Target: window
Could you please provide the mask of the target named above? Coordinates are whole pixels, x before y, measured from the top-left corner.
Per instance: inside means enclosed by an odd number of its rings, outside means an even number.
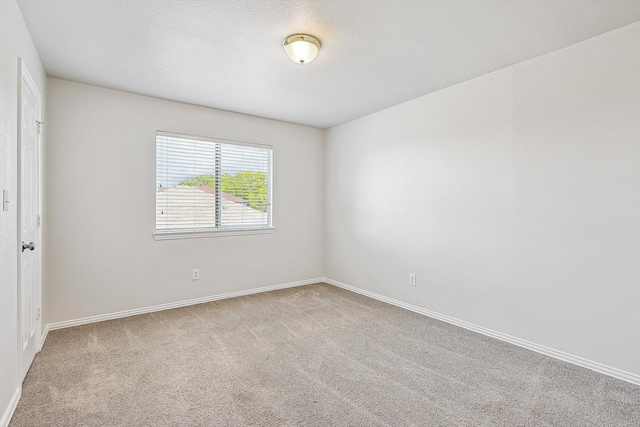
[[[156,139],[156,239],[202,237],[224,234],[238,234],[272,231],[271,198],[272,148],[269,146],[174,134],[157,131]]]

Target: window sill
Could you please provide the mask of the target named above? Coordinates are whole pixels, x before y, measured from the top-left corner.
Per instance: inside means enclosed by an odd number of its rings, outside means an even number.
[[[155,240],[170,240],[183,239],[206,238],[216,237],[237,236],[244,235],[267,234],[274,233],[275,228],[271,227],[272,228],[248,229],[213,230],[201,231],[178,231],[156,232],[153,235]]]

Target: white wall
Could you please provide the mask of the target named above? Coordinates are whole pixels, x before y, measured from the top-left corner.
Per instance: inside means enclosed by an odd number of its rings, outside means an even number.
[[[323,155],[324,131],[270,120],[148,97],[55,79],[49,79],[49,140],[47,189],[49,193],[47,212],[49,217],[48,298],[48,323],[56,322],[271,285],[321,277],[323,273],[324,220],[323,213]],[[267,144],[274,146],[274,234],[268,234],[181,240],[155,241],[152,235],[155,228],[155,141],[156,130]],[[200,268],[200,281],[191,281],[191,268]]]
[[[490,329],[638,375],[640,363],[640,22],[635,24],[388,109],[329,130],[325,154],[326,228],[326,275],[332,279]],[[417,287],[408,287],[408,273],[417,273]]]
[[[18,56],[23,59],[43,98],[42,105],[46,105],[46,75],[17,4],[14,0],[0,2],[0,190],[8,189],[11,203],[9,210],[5,212],[0,208],[0,420],[7,415],[12,397],[20,385],[18,370],[18,338],[17,311],[18,301],[17,288],[17,245],[18,241],[17,218],[17,181],[18,77]],[[45,135],[42,140],[46,147]]]

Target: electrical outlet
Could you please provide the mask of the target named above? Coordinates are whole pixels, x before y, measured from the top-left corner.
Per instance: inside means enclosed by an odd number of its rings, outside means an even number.
[[[199,269],[193,269],[192,272],[192,280],[199,280],[200,276]]]
[[[414,274],[409,274],[409,285],[412,286],[416,286],[416,275]]]

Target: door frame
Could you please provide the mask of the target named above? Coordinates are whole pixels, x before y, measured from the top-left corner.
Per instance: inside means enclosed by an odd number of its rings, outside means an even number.
[[[22,260],[21,256],[22,230],[22,124],[22,111],[23,81],[37,98],[36,115],[36,121],[42,122],[42,96],[34,80],[28,70],[22,58],[18,56],[18,103],[17,120],[18,124],[17,143],[17,223],[18,229],[16,246],[17,256],[17,300],[18,356],[18,372],[23,372],[22,339],[22,302],[21,297],[22,275]],[[36,253],[36,264],[38,270],[34,280],[35,308],[38,317],[35,321],[35,348],[36,354],[42,349],[42,290],[43,272],[42,217],[43,190],[42,135],[42,127],[38,123],[37,139],[38,189],[38,215],[40,219],[37,229],[36,245],[39,249]]]

